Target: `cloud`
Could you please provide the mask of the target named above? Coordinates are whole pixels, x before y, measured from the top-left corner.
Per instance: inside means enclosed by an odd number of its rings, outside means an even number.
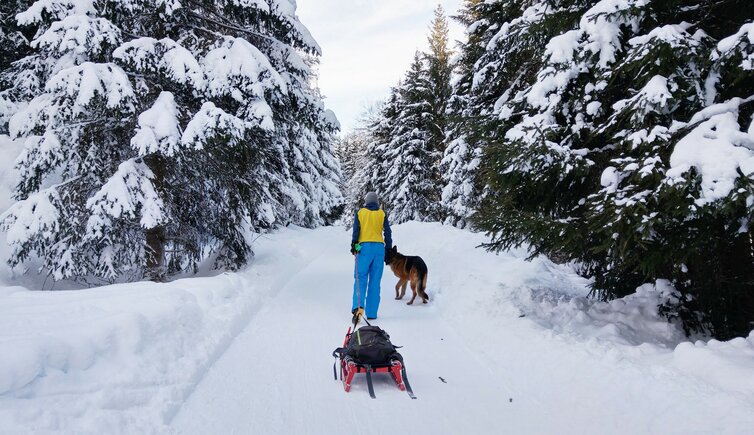
[[[359,115],[365,106],[387,96],[391,87],[395,85],[408,68],[416,50],[426,50],[429,28],[437,2],[425,0],[300,0],[298,4],[297,14],[305,26],[309,28],[323,50],[319,72],[319,85],[326,98],[326,105],[335,112],[342,124],[344,132],[353,128]],[[462,0],[442,0],[442,4],[448,15],[455,14]],[[462,29],[451,21],[451,42],[461,38]]]

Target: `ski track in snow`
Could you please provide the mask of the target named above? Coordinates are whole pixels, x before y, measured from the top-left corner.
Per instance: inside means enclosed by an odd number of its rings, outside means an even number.
[[[344,246],[323,238],[318,244],[324,252],[305,268],[297,271],[281,292],[260,311],[203,380],[175,419],[174,428],[180,433],[299,433],[369,433],[407,430],[414,425],[413,431],[443,432],[450,428],[462,430],[470,419],[479,431],[494,433],[498,416],[479,404],[499,402],[502,409],[506,389],[489,380],[493,373],[476,357],[450,325],[442,321],[434,304],[409,306],[404,301],[395,301],[393,290],[395,279],[387,268],[383,277],[382,298],[379,319],[374,323],[386,329],[396,344],[401,345],[410,380],[420,398],[411,402],[406,393],[399,390],[387,375],[375,375],[376,401],[369,398],[363,376],[357,378],[348,394],[343,391],[341,383],[333,380],[331,351],[340,345],[348,327],[353,265]],[[432,394],[422,392],[417,385],[442,384]],[[443,376],[448,383],[444,385],[437,376]],[[465,360],[464,368],[457,366],[460,360]],[[338,232],[344,240],[348,235]]]

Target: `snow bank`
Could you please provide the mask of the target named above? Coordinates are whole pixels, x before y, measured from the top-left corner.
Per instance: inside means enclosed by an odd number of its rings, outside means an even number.
[[[299,248],[295,238],[308,231],[291,228],[274,246],[266,246],[252,268],[242,274],[226,273],[213,277],[187,278],[164,284],[146,282],[114,285],[91,289],[70,291],[31,291],[21,287],[0,287],[0,375],[0,428],[11,433],[60,431],[82,433],[160,433],[209,367],[247,323],[253,314],[285,281],[285,274],[279,269],[286,266],[295,267],[308,261],[318,251]]]
[[[669,348],[686,339],[679,326],[670,323],[658,314],[658,305],[666,300],[663,292],[650,285],[639,287],[636,293],[623,298],[607,302],[601,302],[582,296],[568,296],[550,288],[523,288],[510,289],[510,301],[521,310],[522,314],[543,327],[557,333],[568,334],[583,340],[595,340],[631,346],[650,344]]]
[[[427,262],[434,264],[433,271],[440,271],[440,277],[431,281],[441,283],[440,298],[450,297],[458,322],[465,322],[470,313],[481,312],[476,315],[487,315],[493,323],[513,320],[533,323],[537,329],[546,330],[578,342],[595,341],[615,346],[627,346],[650,345],[669,350],[686,340],[680,326],[670,323],[658,313],[658,305],[667,298],[668,287],[647,285],[640,287],[634,295],[608,302],[602,302],[589,297],[589,281],[581,277],[569,265],[557,265],[542,256],[526,262],[527,253],[523,249],[494,255],[474,247],[487,241],[483,235],[433,224],[420,224],[411,222],[395,228],[394,240],[400,241],[400,234],[409,226],[410,232],[422,234],[422,240],[439,240],[438,253]],[[472,288],[472,293],[456,294],[454,290]],[[455,233],[451,238],[440,234]],[[429,250],[424,246],[415,250]]]
[[[673,355],[674,364],[685,371],[693,374],[714,384],[739,393],[743,395],[754,396],[754,379],[751,375],[754,368],[754,331],[746,338],[739,337],[726,342],[712,340],[705,342],[700,340],[693,343],[689,342],[680,343],[674,350]]]
[[[226,275],[222,277],[184,280],[165,285],[146,283],[110,286],[91,290],[44,292],[35,292],[16,287],[3,289],[0,299],[0,354],[5,355],[0,362],[0,427],[38,431],[74,430],[88,433],[117,433],[123,431],[151,431],[155,423],[167,418],[190,390],[195,378],[239,329],[251,306],[250,299],[241,289],[248,283],[238,276]]]
[[[742,399],[754,410],[754,382],[749,379],[754,371],[754,332],[746,339],[741,338],[722,343],[715,340],[689,342],[679,325],[672,323],[658,313],[658,304],[666,300],[671,289],[663,282],[638,288],[635,294],[608,302],[602,302],[589,297],[588,280],[580,277],[568,265],[558,265],[540,256],[527,263],[525,251],[517,250],[496,255],[474,248],[487,240],[484,235],[439,225],[410,222],[394,228],[393,237],[401,252],[410,254],[421,253],[430,268],[429,293],[433,300],[469,339],[483,348],[489,348],[489,331],[501,331],[512,335],[520,330],[525,342],[536,341],[535,337],[547,341],[548,351],[555,354],[557,346],[567,353],[582,352],[594,358],[603,359],[617,370],[643,371],[652,377],[661,372],[673,380],[673,388],[684,388],[683,384],[702,385],[725,397],[731,395]],[[400,246],[406,234],[410,234],[415,244]]]

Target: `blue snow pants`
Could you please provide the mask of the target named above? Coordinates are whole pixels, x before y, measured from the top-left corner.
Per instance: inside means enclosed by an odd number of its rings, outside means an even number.
[[[378,311],[380,300],[380,282],[382,277],[384,265],[385,244],[377,242],[363,242],[361,245],[361,251],[356,257],[354,275],[355,280],[354,286],[352,310],[358,307],[364,307],[367,318],[376,318]]]

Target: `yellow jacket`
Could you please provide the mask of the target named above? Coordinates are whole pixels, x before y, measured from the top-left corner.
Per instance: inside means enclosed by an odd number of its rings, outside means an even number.
[[[383,210],[378,208],[370,207],[368,208],[361,208],[356,214],[354,221],[352,241],[360,243],[367,242],[376,242],[385,244],[389,247],[392,247],[391,232],[387,216]]]

